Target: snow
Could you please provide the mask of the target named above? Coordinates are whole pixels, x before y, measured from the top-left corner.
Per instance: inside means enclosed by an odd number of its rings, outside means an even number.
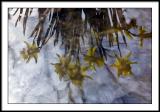
[[[128,41],[131,45],[127,50],[123,49],[125,53],[123,54],[127,54],[130,48],[133,52],[133,56],[130,58],[134,61],[138,61],[139,64],[133,65],[133,71],[136,77],[124,78],[119,78],[117,83],[114,82],[112,78],[110,73],[104,68],[97,69],[97,71],[92,73],[93,80],[85,79],[83,87],[83,94],[78,88],[71,84],[66,81],[62,80],[60,82],[58,75],[55,73],[54,68],[50,63],[54,63],[58,62],[57,54],[63,54],[63,50],[60,46],[60,42],[55,48],[53,44],[53,39],[49,40],[48,44],[41,50],[38,59],[37,65],[33,59],[29,63],[25,63],[25,61],[20,58],[20,52],[25,45],[23,41],[31,41],[31,39],[28,39],[32,29],[33,29],[37,22],[35,19],[37,15],[35,10],[32,15],[27,22],[27,28],[26,35],[23,35],[22,27],[19,23],[16,28],[14,25],[16,19],[9,20],[9,40],[8,38],[9,44],[9,103],[71,103],[69,95],[69,91],[71,91],[74,103],[151,103],[151,70],[152,69],[151,62],[151,40],[144,40],[144,48],[140,48],[138,40]],[[138,18],[137,21],[139,25],[144,25],[148,31],[151,31],[151,9],[127,9],[125,15],[128,21],[133,17]],[[111,60],[107,62],[108,65],[114,62]],[[114,74],[116,74],[115,69],[111,69]]]

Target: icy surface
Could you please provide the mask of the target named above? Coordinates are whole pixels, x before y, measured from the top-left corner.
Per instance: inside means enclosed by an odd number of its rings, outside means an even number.
[[[98,69],[94,72],[92,76],[94,80],[85,80],[83,87],[83,92],[81,91],[72,84],[68,85],[68,82],[64,81],[60,81],[57,75],[54,70],[53,66],[49,63],[54,63],[58,62],[56,54],[62,54],[63,50],[58,46],[54,47],[52,38],[49,42],[40,52],[37,65],[32,59],[29,63],[25,63],[20,57],[20,52],[25,45],[23,41],[31,41],[28,38],[32,30],[37,23],[36,19],[36,13],[32,13],[34,14],[29,18],[27,25],[26,34],[24,37],[22,29],[22,25],[18,24],[17,28],[14,26],[15,18],[9,21],[9,47],[8,45],[9,51],[9,78],[8,76],[9,84],[9,103],[151,103],[151,66],[151,40],[144,40],[144,48],[140,48],[138,40],[128,41],[131,45],[128,49],[132,50],[133,55],[130,59],[139,63],[133,66],[133,71],[136,77],[126,78],[119,78],[117,83],[114,82],[109,72],[104,68]],[[127,9],[127,12],[125,14],[127,21],[134,17],[138,20],[138,24],[146,27],[148,31],[151,31],[151,9]],[[116,74],[115,69],[111,69],[114,74]],[[113,61],[108,61],[107,64],[113,63]],[[124,50],[124,52],[128,53],[128,50]],[[72,95],[70,97],[70,91]]]

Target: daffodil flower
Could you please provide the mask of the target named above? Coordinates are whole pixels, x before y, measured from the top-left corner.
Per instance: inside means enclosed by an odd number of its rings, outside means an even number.
[[[129,60],[129,58],[131,55],[131,53],[129,53],[129,54],[123,57],[117,57],[117,58],[114,64],[111,65],[111,66],[116,68],[118,73],[118,77],[120,77],[120,75],[125,76],[129,76],[133,74],[131,68],[131,64],[136,64],[136,62],[133,62]]]
[[[88,76],[86,73],[88,69],[88,67],[82,66],[78,65],[80,64],[76,64],[70,63],[72,64],[69,64],[67,71],[69,78],[73,84],[79,87],[82,87],[83,82],[85,78],[93,79],[91,78],[93,77]]]
[[[68,64],[70,63],[70,57],[68,56],[59,56],[57,53],[57,55],[59,59],[59,63],[54,64],[52,63],[50,64],[54,65],[55,69],[55,71],[59,76],[60,81],[67,73],[66,72],[68,68]]]
[[[94,48],[90,48],[88,51],[86,56],[84,56],[84,60],[88,63],[91,69],[95,69],[95,65],[99,66],[97,67],[102,67],[104,64],[104,59],[101,57],[95,56],[96,47],[92,47]]]
[[[77,86],[82,87],[83,81],[85,78],[89,78],[92,79],[91,77],[86,75],[86,73],[89,68],[85,66],[81,66],[80,64],[76,63],[72,63],[70,57],[71,56],[59,56],[58,54],[59,59],[59,63],[54,64],[50,63],[53,65],[54,65],[55,69],[55,71],[59,76],[60,80],[65,77],[65,78],[69,78],[67,79],[71,80],[72,83]]]
[[[21,50],[20,53],[21,55],[24,60],[28,60],[26,61],[29,62],[31,58],[35,58],[34,59],[37,64],[38,52],[39,54],[39,49],[36,45],[34,41],[33,44],[30,44],[25,41],[24,43],[26,44],[27,48],[23,48],[22,52]]]
[[[145,31],[144,27],[141,26],[139,29],[139,33],[140,41],[140,46],[143,47],[143,40],[147,38],[151,38],[152,37],[152,33],[146,33],[146,29]]]

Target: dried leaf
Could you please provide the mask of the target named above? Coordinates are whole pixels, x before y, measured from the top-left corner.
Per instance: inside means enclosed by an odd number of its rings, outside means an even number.
[[[25,15],[23,19],[23,33],[25,36],[26,25],[28,17],[29,12],[29,8],[27,8],[25,12]]]
[[[126,29],[124,32],[126,36],[127,36],[129,40],[134,38],[132,36]]]

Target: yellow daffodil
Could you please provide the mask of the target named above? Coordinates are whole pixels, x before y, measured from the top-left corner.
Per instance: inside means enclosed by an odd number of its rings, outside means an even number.
[[[68,64],[70,63],[70,57],[68,56],[62,56],[60,57],[57,53],[57,55],[59,59],[59,63],[54,64],[50,63],[53,65],[54,65],[55,69],[55,72],[59,75],[60,81],[67,73],[66,72],[68,68]]]
[[[73,84],[77,86],[82,87],[83,82],[85,78],[93,79],[91,77],[86,75],[86,71],[88,70],[88,67],[80,66],[79,64],[75,64],[71,63],[72,64],[69,64],[67,71],[67,73],[69,77],[69,78]]]
[[[84,56],[84,60],[88,63],[91,69],[95,69],[95,65],[99,66],[97,67],[102,67],[104,64],[104,59],[101,57],[95,56],[96,47],[92,47],[94,48],[90,48],[88,51],[86,56]]]
[[[28,60],[26,61],[29,62],[31,58],[34,58],[36,63],[37,63],[38,53],[39,53],[39,49],[33,41],[33,44],[30,44],[25,41],[24,43],[26,44],[27,48],[23,48],[22,52],[21,50],[20,53],[21,55],[24,60]]]
[[[140,41],[140,46],[143,47],[143,40],[147,38],[151,38],[152,37],[152,33],[146,33],[146,29],[145,31],[144,27],[141,26],[139,29],[139,33]]]
[[[136,64],[136,62],[133,62],[129,60],[129,58],[131,55],[131,53],[130,53],[124,57],[117,57],[117,58],[114,64],[111,65],[111,66],[116,68],[118,73],[118,78],[120,75],[124,76],[128,76],[133,74],[131,68],[131,64]]]
[[[77,86],[82,87],[83,81],[86,77],[87,78],[93,79],[91,77],[86,75],[87,70],[90,68],[83,66],[79,65],[81,64],[76,63],[72,63],[70,57],[71,56],[61,56],[61,58],[58,54],[59,59],[59,63],[53,64],[51,65],[54,65],[55,69],[55,71],[59,76],[60,80],[65,76],[70,80],[71,80],[72,83]]]

